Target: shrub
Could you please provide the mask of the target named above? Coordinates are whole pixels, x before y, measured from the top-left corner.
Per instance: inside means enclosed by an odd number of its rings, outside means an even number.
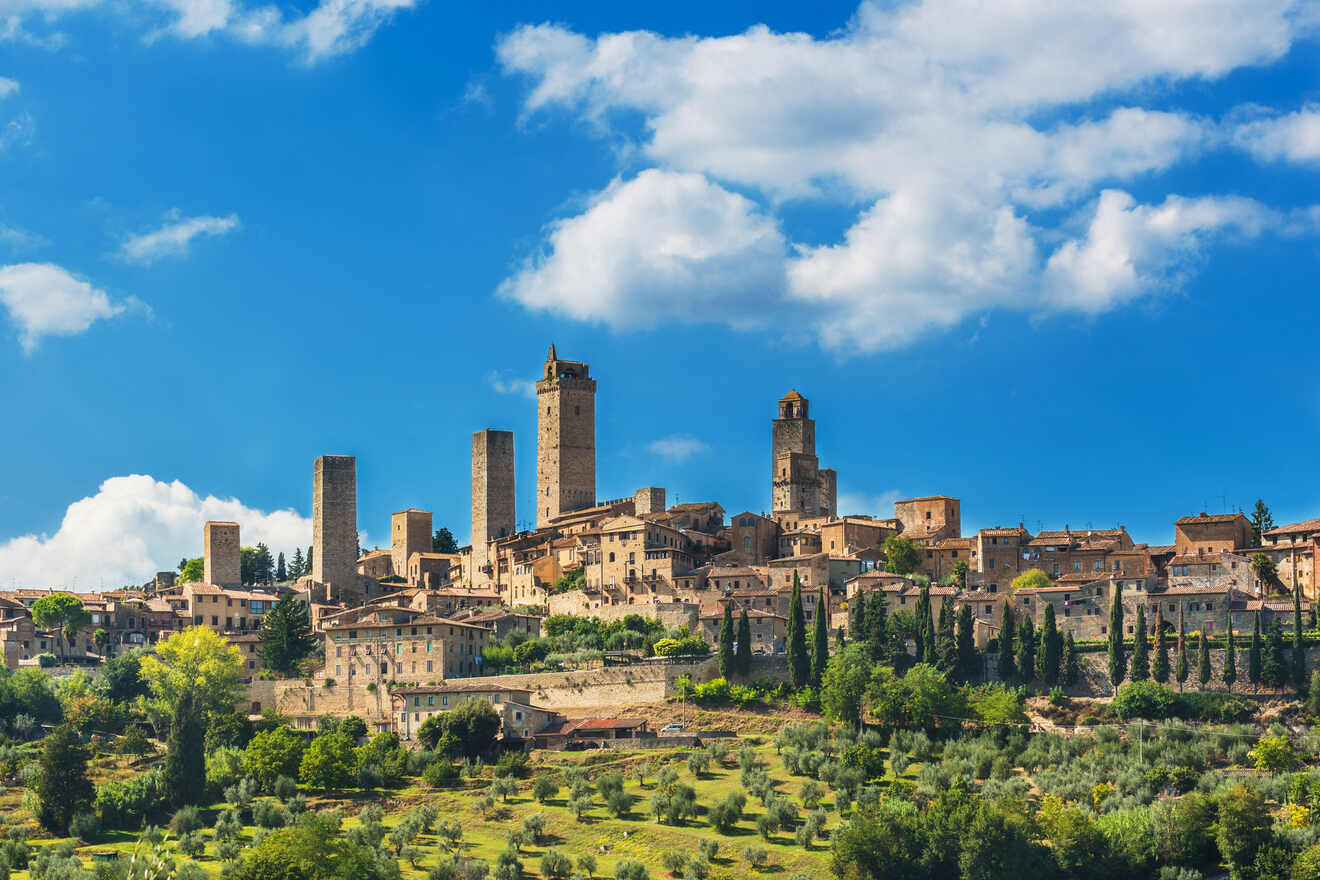
[[[452,785],[458,779],[458,774],[453,764],[446,760],[437,760],[426,767],[422,774],[423,782],[430,787],[437,788]]]
[[[37,658],[39,666],[42,668],[48,668],[57,665],[58,660],[53,653],[40,653]]]
[[[615,876],[615,880],[649,880],[649,875],[644,865],[640,862],[629,860],[621,860],[616,865]]]
[[[548,774],[542,774],[535,779],[532,786],[532,793],[534,798],[540,803],[544,804],[558,793],[560,788],[559,784],[552,779]]]
[[[180,836],[177,844],[179,851],[192,858],[196,858],[204,852],[205,848],[205,843],[204,839],[198,831],[193,831]]]
[[[541,872],[544,877],[558,879],[568,877],[572,870],[573,864],[569,856],[553,848],[548,848],[542,856],[540,863]]]
[[[252,816],[254,824],[262,828],[272,829],[281,828],[288,824],[289,817],[287,811],[275,801],[261,800],[254,803],[252,809]]]
[[[498,759],[493,770],[495,777],[525,777],[528,773],[528,760],[526,754],[520,751],[505,751]]]
[[[687,858],[686,854],[678,850],[666,850],[662,855],[661,861],[667,870],[676,877],[680,874],[687,863]]]
[[[170,829],[176,836],[181,837],[185,834],[199,830],[204,827],[198,809],[194,806],[185,806],[176,811],[170,822]]]
[[[742,853],[743,859],[753,868],[758,870],[766,864],[768,857],[768,853],[765,847],[760,845],[748,845],[743,848]]]
[[[86,842],[93,840],[100,833],[100,822],[96,813],[91,811],[81,811],[74,814],[70,822],[69,830],[71,835],[77,837]]]

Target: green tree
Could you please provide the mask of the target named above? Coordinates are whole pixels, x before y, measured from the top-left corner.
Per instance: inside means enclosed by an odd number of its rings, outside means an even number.
[[[182,560],[179,566],[180,575],[177,581],[181,584],[194,583],[203,582],[205,577],[204,560],[203,557]]]
[[[1108,643],[1108,674],[1115,694],[1126,675],[1127,665],[1123,635],[1123,623],[1124,611],[1121,599],[1121,592],[1116,581],[1112,583],[1112,597],[1107,637]]]
[[[1061,640],[1056,624],[1056,617],[1053,603],[1046,603],[1044,613],[1044,619],[1041,637],[1041,680],[1048,686],[1058,685],[1060,679],[1061,663]]]
[[[1228,868],[1231,880],[1255,880],[1254,868],[1258,854],[1268,845],[1273,836],[1270,816],[1263,796],[1251,788],[1240,782],[1218,797],[1218,818],[1215,824],[1216,839],[1223,865]]]
[[[298,768],[298,778],[305,785],[327,791],[340,791],[351,786],[357,779],[358,761],[353,739],[340,730],[316,737],[303,752]]]
[[[1254,688],[1258,688],[1262,680],[1262,642],[1259,612],[1255,612],[1253,619],[1253,631],[1248,653],[1248,679]]]
[[[34,788],[39,806],[38,819],[45,828],[59,836],[67,836],[73,815],[90,807],[94,797],[94,789],[87,775],[88,755],[76,730],[67,723],[57,727],[44,740]]]
[[[379,858],[374,849],[364,843],[352,843],[340,833],[338,818],[332,814],[309,811],[300,815],[294,826],[270,832],[258,844],[246,849],[232,876],[237,880],[388,880],[399,877],[397,863]]]
[[[263,543],[258,543],[257,547],[242,547],[240,553],[240,577],[243,583],[247,585],[267,584],[273,579],[274,562],[268,547]]]
[[[281,776],[296,778],[299,774],[304,748],[303,739],[286,726],[282,725],[274,729],[258,732],[245,748],[243,756],[243,769],[258,785],[262,790],[271,791],[277,779]]]
[[[104,657],[110,641],[109,633],[103,627],[98,627],[93,634],[93,641],[102,657]]]
[[[1260,738],[1250,751],[1249,755],[1256,769],[1272,773],[1289,772],[1297,768],[1298,762],[1298,755],[1287,735],[1268,735]]]
[[[724,602],[723,617],[718,639],[718,658],[720,673],[726,680],[732,678],[735,670],[734,627],[730,601]]]
[[[1161,684],[1167,684],[1170,676],[1170,660],[1162,607],[1157,601],[1156,608],[1155,635],[1155,651],[1151,669],[1151,678]]]
[[[243,689],[240,679],[242,664],[238,651],[215,632],[203,626],[194,626],[173,634],[157,644],[155,652],[141,657],[140,671],[151,695],[145,707],[157,718],[168,718],[184,693],[191,691],[196,709],[208,715],[232,710]]]
[[[1262,592],[1270,592],[1278,583],[1278,577],[1277,566],[1269,556],[1262,552],[1256,552],[1251,558],[1249,563],[1250,567],[1260,584]]]
[[[920,550],[915,541],[896,535],[892,535],[885,539],[883,548],[886,559],[885,571],[902,575],[907,575],[916,570],[920,563]]]
[[[826,717],[835,721],[856,725],[860,723],[864,696],[870,676],[871,662],[866,647],[857,642],[852,642],[828,660],[820,690],[821,709]]]
[[[959,673],[963,679],[969,681],[976,677],[980,667],[980,658],[975,646],[972,610],[970,603],[963,603],[959,610],[957,629],[957,648]]]
[[[1300,596],[1301,592],[1300,587],[1293,590],[1293,619],[1291,667],[1293,683],[1300,693],[1306,685],[1306,651],[1303,636],[1303,627]]]
[[[1211,664],[1210,663],[1208,646],[1209,642],[1208,635],[1203,632],[1199,635],[1198,646],[1198,681],[1203,689],[1207,686],[1212,676]]]
[[[289,576],[290,580],[295,580],[307,573],[303,555],[301,548],[295,548],[294,555],[290,563],[289,572]]]
[[[98,693],[113,702],[126,704],[149,693],[148,687],[141,675],[141,649],[135,649],[109,656],[102,662],[94,686]]]
[[[1080,676],[1080,659],[1078,655],[1073,633],[1070,629],[1065,637],[1062,654],[1062,670],[1061,675],[1062,683],[1066,686],[1072,686],[1076,684]]]
[[[433,537],[433,547],[432,552],[436,553],[451,554],[456,554],[460,551],[457,542],[451,531],[447,527],[443,527],[436,531]]]
[[[493,744],[501,726],[500,716],[487,701],[469,698],[447,712],[439,713],[428,718],[418,730],[418,740],[429,749],[440,752],[450,757],[475,758],[488,752]]]
[[[823,590],[818,590],[810,659],[810,677],[811,685],[816,688],[820,687],[829,656],[828,639],[828,623]]]
[[[1184,624],[1184,614],[1183,607],[1180,601],[1179,605],[1177,651],[1178,657],[1175,675],[1180,687],[1180,692],[1189,675],[1189,666],[1186,645],[1186,636]]]
[[[32,622],[39,628],[52,631],[55,635],[59,650],[60,656],[65,656],[64,641],[65,636],[76,637],[77,631],[89,624],[91,619],[81,600],[69,593],[53,593],[38,598],[31,607]]]
[[[955,628],[955,612],[952,597],[942,597],[938,626],[935,639],[935,664],[948,675],[960,676],[958,651]]]
[[[1052,586],[1052,582],[1041,569],[1033,568],[1014,578],[1010,585],[1010,591],[1015,594],[1023,590],[1035,590]]]
[[[1261,677],[1262,683],[1277,690],[1288,682],[1290,675],[1288,656],[1279,622],[1275,619],[1267,630]]]
[[[952,570],[953,575],[958,586],[961,590],[966,590],[969,567],[966,561],[960,560],[954,563]]]
[[[1221,677],[1230,692],[1237,677],[1236,664],[1236,651],[1235,638],[1232,626],[1231,613],[1227,619],[1225,653]]]
[[[1017,663],[1018,673],[1026,683],[1034,680],[1036,673],[1035,662],[1036,642],[1034,626],[1029,613],[1024,613],[1018,629],[1018,636]]]
[[[1001,681],[1008,682],[1016,673],[1016,668],[1013,649],[1013,638],[1015,629],[1012,612],[1009,600],[1005,598],[1002,608],[1001,621],[998,636],[997,661],[997,671]]]
[[[299,662],[315,650],[318,643],[311,626],[306,605],[296,601],[289,593],[280,597],[265,616],[259,636],[258,653],[264,666],[272,671],[286,673],[295,670]]]
[[[807,685],[810,679],[810,670],[806,644],[805,621],[801,595],[801,584],[796,570],[793,579],[787,628],[787,651],[791,685],[795,691]]]
[[[206,802],[205,720],[195,704],[193,691],[185,690],[175,704],[170,724],[162,783],[166,800],[175,808]]]
[[[866,603],[866,641],[873,661],[893,663],[898,652],[888,621],[888,610],[882,590],[877,589]]]
[[[284,554],[282,551],[278,553],[275,569],[275,579],[277,583],[285,583],[288,579],[288,570]]]
[[[1258,499],[1251,517],[1250,546],[1255,547],[1262,546],[1264,533],[1274,527],[1274,522],[1268,507],[1264,503],[1262,499]]]
[[[752,638],[747,610],[744,606],[740,612],[737,631],[737,642],[735,660],[735,667],[739,676],[746,677],[751,673],[752,651]]]
[[[1134,644],[1130,664],[1130,677],[1132,681],[1140,681],[1149,679],[1150,675],[1147,634],[1145,623],[1145,603],[1138,603],[1134,628]]]

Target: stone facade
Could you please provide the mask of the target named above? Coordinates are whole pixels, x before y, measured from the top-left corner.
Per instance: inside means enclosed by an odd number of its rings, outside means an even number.
[[[947,496],[937,495],[894,501],[895,518],[902,524],[902,536],[924,544],[933,543],[944,538],[961,538],[960,500]]]
[[[753,513],[749,511],[745,511],[730,519],[730,539],[732,548],[728,553],[737,560],[746,564],[759,564],[778,555],[779,525],[774,519]]]
[[[772,423],[772,510],[777,514],[792,512],[804,512],[815,516],[820,510],[820,482],[818,462],[815,450],[815,421],[809,417],[809,401],[794,390],[778,401],[778,416]]]
[[[472,585],[490,584],[490,543],[516,533],[515,457],[513,432],[486,429],[473,434],[471,466]]]
[[[666,511],[666,490],[661,487],[646,487],[637,490],[635,494],[634,509],[635,515],[640,516],[647,514],[662,513]]]
[[[358,557],[358,538],[356,512],[356,459],[352,456],[319,456],[314,463],[312,581],[330,587],[337,598],[357,593],[356,561]]]
[[[596,503],[595,405],[596,381],[590,378],[588,364],[558,359],[552,344],[545,364],[543,378],[537,382],[538,436],[536,519],[538,527],[545,526],[562,513],[593,507]]]
[[[1249,546],[1250,541],[1251,523],[1242,513],[1211,515],[1203,512],[1194,516],[1184,516],[1175,521],[1175,546],[1177,555],[1194,555],[1199,553],[1228,552]]]
[[[410,684],[422,684],[480,673],[480,655],[493,636],[491,629],[433,616],[402,612],[396,609],[381,608],[355,621],[326,625],[324,677],[356,684],[366,681],[382,684],[392,681]]]
[[[433,545],[432,514],[428,511],[413,509],[393,513],[391,527],[391,553],[392,573],[397,576],[407,577],[409,559],[416,553],[430,553]]]
[[[749,608],[747,612],[751,639],[751,651],[755,654],[775,654],[783,651],[786,641],[787,617],[763,609]],[[703,612],[700,617],[699,636],[714,648],[718,646],[720,633],[723,623],[723,612],[722,608]],[[735,641],[737,636],[741,608],[735,607],[733,610]]]
[[[206,583],[222,586],[241,586],[241,562],[240,529],[238,524],[233,522],[207,522],[204,526],[204,579]]]

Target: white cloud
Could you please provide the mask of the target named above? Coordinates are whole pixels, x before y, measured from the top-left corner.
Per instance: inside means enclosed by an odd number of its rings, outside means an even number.
[[[497,393],[517,395],[535,400],[536,395],[535,382],[529,379],[520,379],[509,376],[505,372],[496,371],[489,374],[487,378],[492,389]]]
[[[202,497],[180,481],[164,482],[143,474],[110,478],[101,484],[96,494],[70,504],[57,531],[51,535],[26,535],[0,542],[0,585],[37,587],[50,586],[73,588],[92,589],[145,582],[158,570],[174,570],[181,558],[201,556],[203,522],[210,520],[239,522],[242,543],[248,547],[264,541],[274,554],[311,544],[311,521],[292,510],[266,512],[248,507],[235,498]]]
[[[77,335],[87,330],[94,322],[120,315],[133,301],[117,304],[102,290],[56,265],[45,263],[24,263],[0,267],[0,303],[20,330],[20,344],[25,352],[30,353],[35,350],[41,338],[50,335]]]
[[[40,235],[15,226],[0,223],[0,244],[4,244],[12,250],[23,250],[42,246],[48,242]]]
[[[0,77],[0,99],[6,98],[10,95],[15,94],[20,90],[20,86],[19,82],[10,78]]]
[[[127,261],[147,265],[163,257],[186,255],[193,240],[200,236],[220,236],[239,227],[239,220],[236,214],[220,217],[204,216],[181,218],[174,211],[169,222],[157,229],[130,237],[121,245],[120,256]]]
[[[647,445],[648,451],[664,459],[668,464],[682,464],[695,456],[709,451],[709,446],[703,441],[690,435],[674,434],[653,441]]]
[[[1231,138],[1235,144],[1251,153],[1259,159],[1269,161],[1283,160],[1301,163],[1311,163],[1320,162],[1320,105],[1311,105],[1301,110],[1281,116],[1257,119],[1240,124],[1232,132]]]
[[[806,323],[826,347],[854,352],[897,346],[990,309],[1093,310],[1098,302],[1111,307],[1142,291],[1097,297],[1095,290],[1067,291],[1057,287],[1062,265],[1080,244],[1059,258],[1046,284],[1046,262],[1070,230],[1058,220],[1128,181],[1146,182],[1218,141],[1219,125],[1176,107],[1140,107],[1154,89],[1177,81],[1214,79],[1240,67],[1275,62],[1311,27],[1302,0],[1225,0],[1216,4],[1034,0],[1006,5],[965,0],[920,0],[898,5],[864,2],[848,26],[826,38],[776,33],[761,25],[731,37],[666,37],[648,32],[609,33],[591,38],[554,25],[522,26],[496,42],[503,72],[529,78],[523,116],[561,109],[655,167],[609,185],[581,213],[548,226],[545,247],[498,289],[525,305],[624,330],[682,320],[758,326],[772,319]],[[858,214],[840,241],[803,247],[786,241],[775,216],[785,199],[819,199]],[[1132,235],[1151,234],[1150,258],[1205,246],[1227,223],[1172,238],[1139,224]],[[673,246],[675,239],[709,248],[699,259]]]
[[[655,326],[670,320],[689,320],[699,312],[703,317],[750,325],[762,318],[755,306],[765,298],[776,298],[783,292],[785,243],[774,221],[761,214],[753,202],[707,181],[702,175],[667,172],[651,169],[626,182],[616,181],[592,200],[585,214],[554,223],[548,233],[548,251],[535,257],[499,287],[499,294],[533,309],[550,311],[582,320],[600,321],[619,329]]]
[[[836,505],[840,515],[868,515],[880,518],[893,518],[893,503],[905,496],[895,489],[879,493],[868,493],[862,492],[840,493],[836,501]]]

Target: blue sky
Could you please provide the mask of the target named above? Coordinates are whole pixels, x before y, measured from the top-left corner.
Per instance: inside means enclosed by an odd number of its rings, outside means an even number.
[[[119,585],[200,552],[200,521],[233,517],[277,551],[308,544],[312,458],[341,452],[359,456],[359,524],[370,542],[387,534],[389,512],[416,505],[467,537],[470,433],[486,426],[515,430],[520,501],[528,519],[535,478],[533,405],[524,393],[553,340],[562,356],[589,361],[598,383],[598,489],[603,498],[663,484],[673,500],[718,499],[730,511],[768,507],[769,423],[777,397],[794,387],[811,398],[822,465],[835,467],[846,512],[887,514],[892,498],[940,492],[962,497],[965,529],[1025,520],[1027,528],[1125,524],[1138,540],[1169,542],[1177,515],[1269,502],[1281,523],[1320,515],[1313,460],[1320,428],[1317,274],[1320,264],[1320,17],[1310,3],[1250,0],[1177,11],[1164,4],[1020,4],[1013,18],[955,0],[889,4],[444,5],[407,0],[340,0],[281,10],[227,0],[111,4],[88,0],[0,0],[0,410],[8,414],[0,442],[0,585]]]

